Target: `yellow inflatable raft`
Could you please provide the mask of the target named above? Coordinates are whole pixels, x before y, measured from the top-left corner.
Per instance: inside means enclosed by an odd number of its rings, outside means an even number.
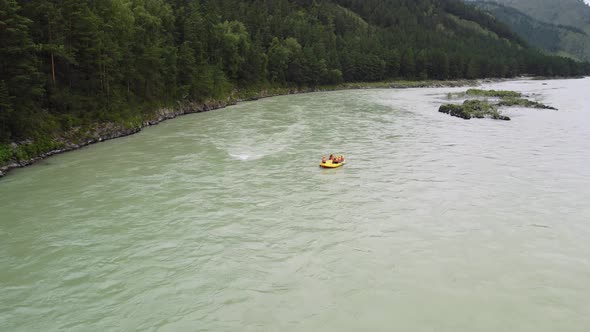
[[[330,160],[329,160],[324,163],[320,163],[319,166],[322,168],[337,168],[342,166],[345,165],[346,161],[347,160],[343,160],[343,162],[339,163],[334,163]]]

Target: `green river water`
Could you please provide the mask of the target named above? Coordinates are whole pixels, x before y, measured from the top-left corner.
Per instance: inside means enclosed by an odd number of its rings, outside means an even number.
[[[134,136],[114,140],[55,157],[28,168],[14,171],[0,181],[0,331],[523,331],[589,331],[590,320],[590,78],[577,80],[519,81],[488,84],[484,87],[522,91],[561,111],[510,109],[511,121],[475,120],[467,121],[436,112],[448,92],[465,91],[457,88],[346,91],[286,96],[245,103],[222,110],[186,116],[151,127]],[[323,170],[317,166],[321,156],[332,152],[346,155],[348,163],[343,169]]]

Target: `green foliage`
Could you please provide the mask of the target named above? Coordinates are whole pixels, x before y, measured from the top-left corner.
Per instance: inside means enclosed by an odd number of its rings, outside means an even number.
[[[63,145],[49,139],[38,139],[33,142],[25,144],[18,145],[16,149],[12,151],[14,159],[18,161],[25,161],[40,155],[62,147]]]
[[[509,98],[517,98],[521,97],[522,94],[518,92],[514,91],[500,90],[488,90],[474,89],[471,89],[467,90],[466,94],[470,96],[488,97]]]
[[[7,144],[0,144],[0,165],[3,165],[7,163],[12,159],[13,155],[9,145]]]
[[[524,1],[517,3],[513,2],[503,5],[496,2],[484,1],[478,1],[474,3],[477,7],[490,13],[500,21],[507,25],[521,36],[525,37],[528,43],[550,54],[563,55],[577,59],[590,60],[590,39],[587,37],[590,32],[590,23],[581,21],[578,25],[582,28],[565,25],[573,22],[559,17],[572,15],[564,9],[575,10],[570,5],[579,6],[570,2],[569,6],[562,1],[553,1],[549,7],[539,5],[538,0],[534,0],[534,7],[544,8],[543,13],[537,12],[538,8],[536,8],[532,11],[527,11],[528,15],[523,12],[510,6],[519,6],[519,8],[528,9]],[[548,23],[543,20],[554,17],[559,19],[554,23]],[[550,13],[553,9],[555,16],[549,17],[544,17],[546,13]],[[590,14],[590,8],[586,8],[580,7],[581,10]],[[531,14],[535,15],[535,17],[528,16]],[[586,31],[582,30],[585,25]]]
[[[66,0],[0,0],[0,141],[5,142],[52,137],[66,131],[103,122],[132,126],[150,116],[154,108],[179,102],[204,102],[214,100],[233,100],[241,95],[252,95],[254,90],[283,91],[296,87],[301,89],[355,82],[380,82],[393,79],[439,80],[490,77],[510,77],[523,74],[564,76],[590,73],[590,65],[559,57],[549,57],[529,47],[515,34],[486,14],[456,0],[326,0],[322,1],[282,0],[265,1],[213,0],[117,0],[91,1]],[[49,146],[19,148],[19,158],[46,150]],[[415,86],[413,82],[400,86]]]
[[[589,32],[590,22],[588,18],[590,14],[590,8],[584,0],[562,0],[558,1],[550,0],[495,0],[495,2],[511,7],[537,20],[550,23],[561,27],[565,27],[572,31],[581,31]]]
[[[250,40],[249,35],[244,24],[238,21],[226,21],[213,26],[217,47],[216,51],[219,52],[218,56],[222,61],[224,65],[224,70],[228,77],[235,80],[238,79],[241,70],[246,62],[246,57],[250,49]]]
[[[328,71],[326,76],[322,83],[330,85],[335,84],[341,84],[343,81],[343,73],[338,69],[333,69],[329,71]]]
[[[415,55],[412,49],[413,48],[407,48],[403,55],[401,59],[401,75],[407,78],[414,78],[416,74],[416,68]]]
[[[1,80],[0,83],[0,141],[8,139],[8,135],[10,131],[10,122],[13,116],[13,101],[14,97],[10,96],[5,81]]]
[[[501,115],[496,106],[484,100],[466,100],[463,104],[459,105],[453,104],[445,104],[440,106],[439,112],[448,114],[453,116],[458,117],[465,119],[478,118],[484,118],[486,117],[498,120],[510,120],[510,118],[505,116]]]
[[[532,108],[557,110],[555,108],[541,103],[523,98],[521,93],[513,91],[499,90],[491,90],[469,89],[464,93],[447,93],[447,99],[452,99],[455,97],[463,97],[467,96],[476,97],[488,97],[499,98],[501,100],[491,103],[487,100],[473,99],[464,101],[462,105],[452,104],[445,104],[440,106],[439,112],[466,119],[488,117],[493,119],[506,120],[511,119],[500,114],[498,107],[517,106]]]
[[[15,0],[0,0],[0,80],[0,125],[0,140],[11,138],[16,131],[29,131],[33,129],[25,122],[30,110],[39,108],[39,99],[43,92],[42,87],[42,80],[39,74],[38,67],[39,63],[34,53],[34,44],[31,37],[29,27],[32,21],[20,14],[20,7]]]
[[[505,97],[497,104],[500,106],[519,106],[528,108],[547,109],[556,110],[556,108],[534,101],[522,98],[518,98],[511,96],[507,96],[509,97]]]

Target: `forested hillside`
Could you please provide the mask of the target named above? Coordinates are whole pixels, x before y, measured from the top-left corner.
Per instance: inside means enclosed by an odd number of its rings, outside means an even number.
[[[584,0],[497,0],[493,1],[516,9],[540,21],[560,25],[572,26],[590,33],[590,6],[585,3]]]
[[[548,57],[529,47],[517,35],[488,15],[455,0],[162,0],[103,0],[99,1],[61,0],[0,0],[0,143],[30,138],[45,139],[71,129],[96,123],[136,121],[161,106],[193,101],[221,100],[244,91],[258,91],[273,86],[305,86],[332,85],[347,81],[376,81],[396,78],[411,79],[437,79],[495,77],[510,77],[521,74],[546,75],[578,75],[590,72],[589,65],[558,57]]]
[[[587,61],[590,60],[590,27],[590,16],[585,24],[579,20],[577,26],[568,25],[577,21],[563,18],[559,18],[565,11],[558,7],[563,2],[553,2],[549,8],[553,8],[556,12],[552,15],[539,15],[542,17],[534,18],[515,8],[492,1],[475,1],[474,4],[479,8],[490,13],[496,18],[507,25],[526,40],[529,44],[551,54],[567,56],[575,59]],[[522,8],[533,14],[540,11],[544,13],[548,9],[541,1],[537,1],[532,10],[523,6],[525,0],[521,4]],[[575,8],[579,6],[583,9],[584,4],[575,3],[574,6],[567,6],[567,2],[565,8]],[[509,3],[514,5],[517,1]],[[555,23],[549,23],[546,21],[552,21]],[[533,5],[533,0],[529,2]]]

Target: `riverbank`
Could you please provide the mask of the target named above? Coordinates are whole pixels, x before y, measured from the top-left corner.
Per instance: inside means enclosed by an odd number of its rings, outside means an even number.
[[[487,82],[494,82],[501,81],[501,79],[488,79],[484,80],[459,80],[437,81],[404,81],[353,83],[344,83],[339,85],[310,88],[274,88],[257,91],[245,91],[237,92],[224,100],[212,100],[201,103],[188,102],[179,104],[175,107],[166,107],[157,109],[146,116],[121,123],[108,122],[104,123],[98,123],[86,128],[76,127],[55,137],[48,138],[42,141],[27,140],[22,142],[14,142],[8,145],[0,146],[0,178],[6,175],[10,170],[28,166],[55,155],[79,149],[86,146],[117,138],[136,134],[146,127],[156,125],[164,121],[184,115],[204,112],[221,109],[242,102],[292,94],[346,90],[371,89],[395,89],[475,86]]]

